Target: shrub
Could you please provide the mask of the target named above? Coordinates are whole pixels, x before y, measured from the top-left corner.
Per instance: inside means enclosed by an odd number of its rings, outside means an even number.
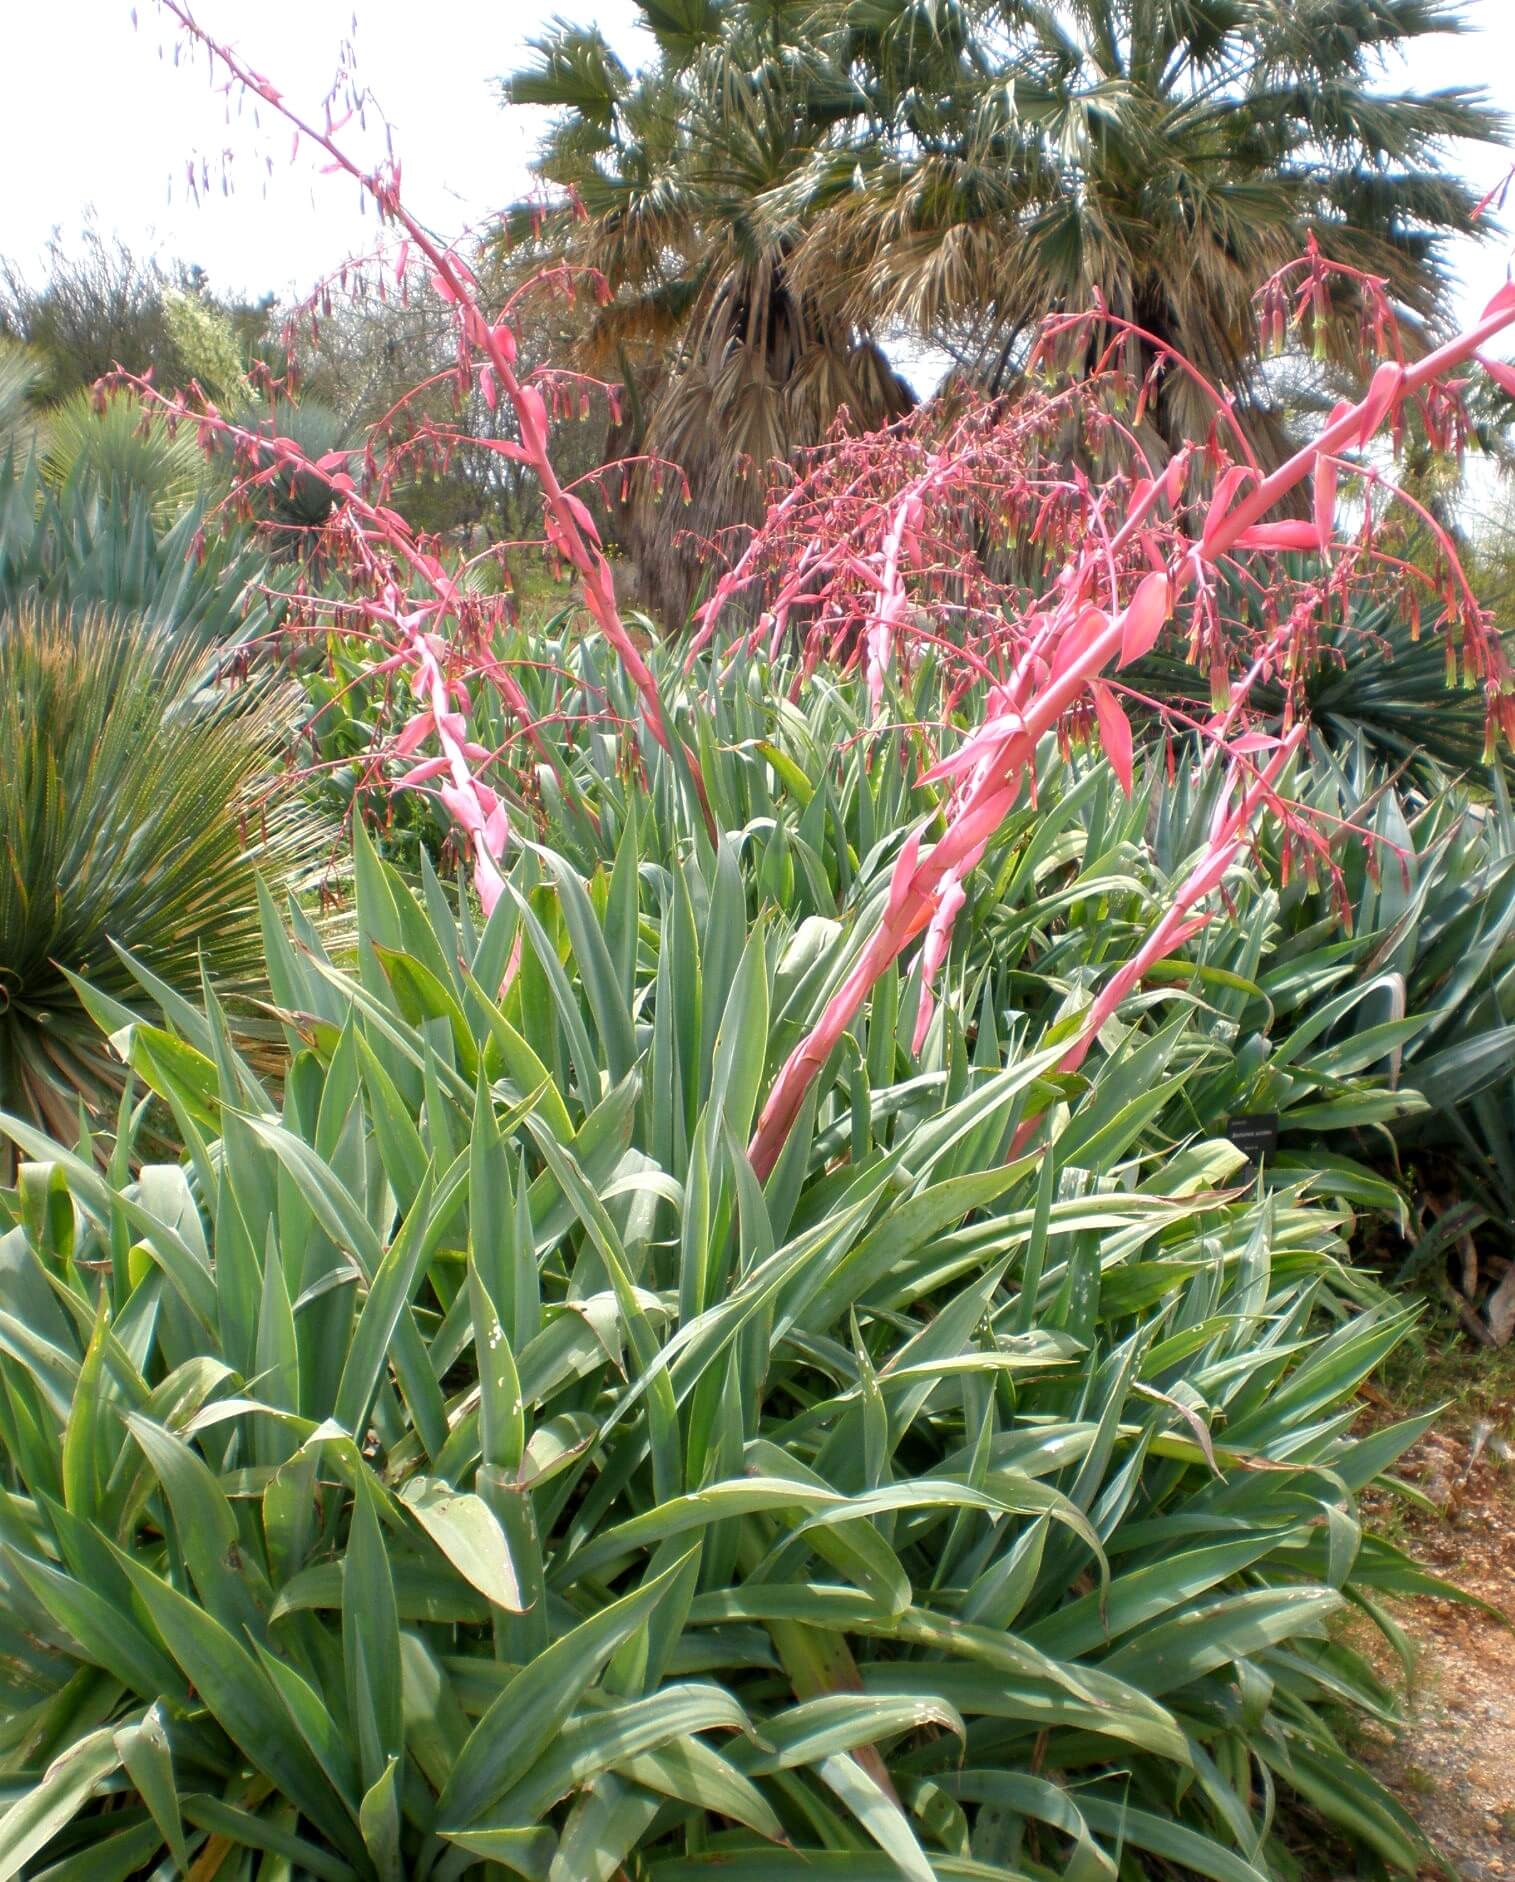
[[[1189,1011],[1143,1016],[1072,1092],[1053,1028],[981,1028],[923,1071],[910,1056],[911,1004],[887,975],[760,1189],[741,1150],[763,1090],[848,963],[847,936],[773,911],[749,931],[741,845],[662,867],[626,825],[614,864],[588,881],[549,852],[523,854],[482,932],[430,880],[417,897],[359,841],[359,959],[336,967],[302,919],[286,932],[265,908],[267,957],[293,1057],[278,1095],[239,1056],[217,1008],[174,1002],[115,1036],[135,1074],[174,1108],[188,1154],[131,1175],[120,1143],[108,1174],[15,1119],[5,1126],[29,1160],[0,1249],[4,1600],[15,1625],[3,1722],[10,1873],[117,1875],[209,1847],[323,1876],[659,1876],[1115,1874],[1123,1850],[1231,1882],[1288,1868],[1280,1795],[1303,1800],[1366,1851],[1413,1870],[1416,1832],[1333,1734],[1332,1706],[1391,1707],[1369,1665],[1325,1630],[1342,1603],[1431,1585],[1360,1523],[1355,1497],[1423,1426],[1352,1437],[1352,1392],[1408,1324],[1343,1267],[1338,1214],[1290,1189],[1236,1188],[1239,1153],[1212,1139],[1172,1147],[1150,1123],[1194,1055]],[[886,894],[888,867],[871,863],[859,891]],[[1036,1149],[1005,1156],[1029,1118]]]

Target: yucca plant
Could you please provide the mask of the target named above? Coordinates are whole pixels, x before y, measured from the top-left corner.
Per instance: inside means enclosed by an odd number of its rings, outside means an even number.
[[[294,796],[270,790],[282,761],[288,703],[268,688],[216,684],[196,643],[102,611],[68,611],[33,601],[0,620],[0,959],[0,1103],[68,1139],[79,1129],[80,1110],[112,1109],[122,1076],[83,1004],[80,981],[115,999],[137,992],[128,960],[142,962],[165,988],[197,993],[205,980],[228,993],[257,993],[264,983],[255,886],[260,871],[292,887],[328,854],[331,834]]]
[[[1344,1265],[1339,1213],[1286,1185],[1259,1196],[1224,1141],[1167,1142],[1151,1121],[1210,1055],[1184,1003],[1135,1002],[1097,1065],[1060,1077],[1057,1031],[986,995],[970,1043],[952,975],[922,1058],[911,1053],[917,982],[886,972],[760,1186],[743,1149],[765,1087],[847,968],[853,938],[832,919],[748,907],[780,838],[760,830],[663,861],[630,797],[610,862],[586,877],[548,849],[523,848],[483,930],[430,873],[418,895],[359,838],[357,963],[334,965],[297,909],[286,929],[266,900],[264,946],[292,1057],[277,1093],[239,1056],[218,1005],[167,997],[154,1023],[97,1003],[134,1075],[173,1111],[187,1153],[131,1174],[128,1130],[106,1169],[17,1118],[4,1125],[26,1160],[2,1238],[0,1583],[9,1620],[0,1712],[0,1875],[124,1877],[168,1864],[215,1876],[653,1878],[1113,1876],[1151,1862],[1232,1882],[1293,1873],[1287,1826],[1300,1801],[1376,1860],[1412,1870],[1423,1851],[1412,1825],[1338,1740],[1332,1708],[1392,1709],[1382,1682],[1327,1626],[1344,1604],[1431,1585],[1360,1523],[1355,1499],[1424,1425],[1352,1436],[1353,1392],[1408,1324]],[[857,860],[850,901],[861,909],[888,888],[888,839]]]
[[[59,491],[84,478],[104,493],[145,499],[159,527],[166,527],[204,496],[211,479],[206,459],[192,431],[172,429],[160,415],[145,408],[134,393],[120,388],[100,398],[88,389],[76,392],[47,412],[43,465],[48,481]]]

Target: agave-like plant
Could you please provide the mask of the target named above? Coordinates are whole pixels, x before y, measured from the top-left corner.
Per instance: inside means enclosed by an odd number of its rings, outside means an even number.
[[[143,491],[107,482],[90,472],[73,477],[60,492],[47,485],[35,460],[12,457],[0,464],[0,614],[39,604],[59,610],[102,610],[133,619],[143,630],[228,653],[234,644],[257,641],[272,630],[276,613],[255,586],[262,562],[245,532],[232,527],[206,532],[204,504],[197,502],[166,520]]]
[[[128,960],[143,963],[162,988],[189,994],[207,983],[226,994],[260,991],[264,976],[255,889],[259,872],[293,886],[321,861],[331,835],[292,794],[269,792],[282,756],[288,704],[269,688],[218,686],[197,644],[101,611],[68,611],[32,601],[0,621],[0,957],[0,1102],[67,1139],[79,1129],[80,1109],[96,1115],[121,1087],[121,1073],[84,1004],[81,979],[109,999],[130,998],[138,991]]]
[[[1197,1129],[1221,1134],[1236,1114],[1277,1111],[1282,1139],[1274,1167],[1406,1233],[1425,1200],[1401,1153],[1428,1144],[1463,1160],[1463,1184],[1488,1221],[1515,1224],[1515,1166],[1502,1092],[1515,1060],[1509,978],[1515,955],[1515,841],[1497,775],[1491,804],[1423,759],[1408,773],[1338,726],[1319,726],[1281,787],[1328,843],[1324,855],[1301,855],[1270,835],[1227,878],[1228,914],[1144,978],[1150,997],[1193,1001],[1193,1035],[1207,1039],[1208,1062],[1154,1119],[1176,1141]],[[1207,841],[1224,779],[1220,768],[1150,753],[1127,797],[1105,757],[1077,743],[1064,755],[1044,753],[1038,797],[1007,820],[998,870],[959,916],[953,1008],[969,1027],[985,1002],[1051,1024],[1136,951]],[[777,701],[761,666],[682,695],[674,658],[656,653],[659,686],[697,746],[716,819],[762,845],[747,879],[753,915],[769,896],[800,919],[867,923],[858,867],[911,812],[912,737],[874,728],[858,676]],[[590,874],[613,863],[618,835],[641,801],[643,852],[670,869],[698,838],[670,765],[629,773],[610,738],[538,764],[510,798],[511,814]],[[635,709],[630,687],[598,644],[567,632],[566,618],[533,633],[534,670],[520,669],[534,715],[578,721],[608,699],[617,715]],[[483,749],[509,749],[510,719],[498,700],[482,692],[472,702],[468,736]],[[342,722],[361,740],[377,682],[345,691]],[[926,665],[897,702],[901,721],[917,722],[936,681]]]
[[[595,834],[612,856],[588,875],[548,849],[522,848],[482,930],[431,873],[417,894],[359,838],[357,963],[337,965],[296,908],[286,928],[266,901],[264,947],[292,1058],[278,1092],[238,1053],[217,1003],[166,999],[158,1021],[107,1012],[116,1051],[176,1117],[186,1155],[131,1175],[129,1132],[94,1159],[13,1118],[4,1127],[27,1160],[1,1241],[0,1584],[12,1628],[0,1686],[1,1875],[124,1876],[157,1864],[444,1882],[506,1870],[545,1882],[647,1877],[1113,1877],[1132,1859],[1237,1882],[1287,1873],[1286,1798],[1407,1872],[1424,1853],[1411,1823],[1344,1747],[1329,1720],[1341,1701],[1388,1717],[1391,1697],[1365,1661],[1326,1630],[1342,1602],[1433,1585],[1361,1524],[1355,1497],[1424,1426],[1352,1436],[1352,1393],[1408,1325],[1343,1263],[1342,1213],[1290,1183],[1259,1195],[1233,1147],[1201,1132],[1180,1145],[1153,1121],[1213,1057],[1184,1002],[1133,1001],[1096,1064],[1061,1076],[1058,1030],[987,987],[970,1032],[954,979],[921,1057],[911,1050],[919,982],[891,967],[804,1105],[773,1173],[759,1185],[744,1147],[763,1093],[850,963],[851,926],[770,893],[845,855],[852,908],[887,895],[894,835],[852,841],[900,785],[858,763],[845,811],[815,772],[809,861],[776,821],[680,854],[644,837],[646,797],[607,778]],[[1046,847],[1021,834],[998,857],[1033,878]],[[787,740],[768,781],[802,770]],[[768,767],[732,751],[732,778]]]
[[[318,461],[341,449],[345,427],[340,415],[317,400],[280,401],[269,406],[251,405],[241,415],[247,430],[266,442],[244,449],[242,469],[266,476],[249,491],[252,512],[262,523],[275,552],[287,558],[309,553],[337,504],[330,482],[297,468],[278,470],[277,440],[290,440],[307,460]]]

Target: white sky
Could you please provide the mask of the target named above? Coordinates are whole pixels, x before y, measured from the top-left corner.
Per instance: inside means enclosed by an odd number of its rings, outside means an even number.
[[[261,130],[209,81],[204,58],[175,67],[173,22],[150,0],[121,0],[0,0],[0,251],[31,268],[55,225],[70,238],[91,206],[104,233],[203,268],[227,292],[303,291],[352,251],[369,249],[378,238],[373,214],[358,212],[356,184],[322,174],[306,151],[291,165],[289,131],[273,129],[265,106]],[[560,12],[592,18],[635,57],[632,0],[503,0],[194,0],[197,15],[315,120],[355,18],[359,76],[394,123],[408,205],[425,220],[452,235],[523,190],[538,114],[503,110],[495,80],[527,59],[526,43]],[[213,196],[196,206],[184,186],[190,156],[211,158]],[[227,149],[233,152],[233,194],[223,197],[216,168]],[[345,146],[363,148],[356,120],[342,133]]]
[[[204,70],[171,65],[172,35],[153,0],[136,0],[141,26],[133,29],[131,0],[0,0],[0,252],[33,267],[53,226],[72,236],[91,206],[104,232],[207,269],[218,289],[256,294],[301,289],[377,238],[373,219],[359,215],[352,183],[318,175],[306,155],[290,166],[288,135],[226,120],[227,98],[211,88]],[[330,82],[342,40],[356,13],[359,74],[394,121],[410,206],[428,222],[453,233],[521,192],[534,134],[533,114],[503,111],[494,79],[522,62],[526,41],[558,14],[598,22],[625,55],[636,56],[632,0],[196,0],[204,24],[227,35],[290,99],[315,106]],[[1417,84],[1481,83],[1515,117],[1515,0],[1464,0],[1477,34],[1423,43],[1412,75]],[[195,206],[182,186],[186,158],[234,150],[235,191]],[[1507,273],[1505,243],[1460,257],[1467,302],[1475,312]],[[1509,165],[1497,152],[1471,146],[1464,154],[1464,172],[1488,188]],[[1515,228],[1515,199],[1505,218]]]

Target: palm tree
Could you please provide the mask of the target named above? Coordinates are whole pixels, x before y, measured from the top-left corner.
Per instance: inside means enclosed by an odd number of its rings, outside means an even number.
[[[1456,140],[1503,141],[1508,125],[1472,86],[1425,93],[1389,85],[1396,55],[1412,62],[1418,39],[1465,26],[1458,7],[1443,0],[894,0],[821,0],[810,29],[825,36],[865,105],[829,132],[782,186],[769,212],[806,230],[793,272],[799,290],[823,278],[853,315],[955,341],[963,358],[999,385],[1013,371],[1046,313],[1104,304],[1182,354],[1222,387],[1269,402],[1255,375],[1253,294],[1268,274],[1301,253],[1312,231],[1329,258],[1383,278],[1413,331],[1433,328],[1446,309],[1445,240],[1473,229],[1475,198],[1446,166]],[[1209,414],[1173,375],[1160,400],[1159,425],[1172,438],[1208,424]],[[1317,346],[1327,362],[1346,356],[1361,308],[1340,296]]]
[[[1104,303],[1243,400],[1264,451],[1285,443],[1278,383],[1256,373],[1254,291],[1314,236],[1329,257],[1385,279],[1412,335],[1433,331],[1446,306],[1445,240],[1473,228],[1474,197],[1446,166],[1457,139],[1501,139],[1506,124],[1472,87],[1422,94],[1392,89],[1386,72],[1425,35],[1460,28],[1460,11],[1443,0],[821,0],[647,0],[640,11],[659,48],[647,70],[630,74],[596,31],[561,28],[537,44],[538,63],[509,83],[511,99],[558,110],[536,167],[568,207],[517,209],[512,229],[604,271],[615,297],[590,331],[600,362],[649,384],[638,445],[685,465],[695,507],[653,508],[649,475],[637,480],[628,534],[659,588],[687,595],[691,565],[674,551],[682,531],[704,536],[754,513],[755,467],[824,436],[841,404],[864,426],[898,411],[904,392],[867,336],[901,330],[944,345],[994,390],[1011,383],[1045,314]],[[1207,429],[1210,406],[1174,373],[1152,403],[1157,445]],[[1323,362],[1345,361],[1363,310],[1342,292],[1316,338]]]
[[[632,475],[622,528],[640,573],[669,621],[678,623],[698,591],[702,560],[697,543],[759,514],[767,466],[823,441],[841,414],[864,428],[884,423],[908,409],[913,396],[859,321],[817,280],[801,292],[791,280],[791,258],[803,231],[771,212],[827,134],[859,110],[853,85],[792,7],[755,0],[697,0],[686,7],[646,0],[639,12],[658,43],[658,59],[646,72],[629,73],[597,31],[562,27],[536,44],[536,65],[507,82],[512,102],[553,106],[559,113],[535,167],[563,204],[543,225],[538,205],[522,205],[508,220],[512,237],[602,271],[615,297],[588,329],[586,362],[627,381],[632,421],[621,447],[682,468],[692,500],[678,502],[679,484],[649,465]]]

